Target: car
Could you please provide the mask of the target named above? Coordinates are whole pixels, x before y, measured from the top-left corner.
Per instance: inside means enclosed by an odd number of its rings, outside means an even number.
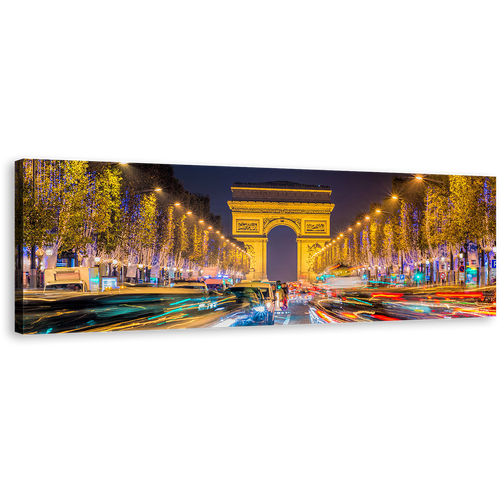
[[[172,284],[172,288],[177,289],[177,288],[187,290],[191,290],[194,292],[202,292],[206,294],[215,296],[220,295],[217,291],[211,290],[207,287],[206,283],[202,281],[188,280],[180,280],[176,281]]]
[[[224,297],[234,296],[236,303],[248,308],[249,316],[249,320],[254,324],[263,322],[269,324],[269,314],[266,305],[266,301],[260,288],[256,287],[243,286],[239,282],[236,286],[230,287],[224,292]]]
[[[267,315],[267,324],[272,325],[274,324],[275,306],[275,298],[273,289],[271,283],[267,282],[259,281],[242,281],[235,286],[239,287],[258,288],[261,292],[263,296],[265,304]]]

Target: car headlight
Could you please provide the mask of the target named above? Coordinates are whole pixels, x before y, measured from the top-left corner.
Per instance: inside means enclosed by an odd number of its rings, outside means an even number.
[[[254,306],[254,310],[258,312],[264,312],[265,310],[265,306],[256,306],[255,308]]]

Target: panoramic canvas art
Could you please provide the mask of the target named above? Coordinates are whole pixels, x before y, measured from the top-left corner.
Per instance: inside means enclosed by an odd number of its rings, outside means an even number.
[[[487,176],[312,170],[57,160],[27,159],[16,161],[15,240],[16,332],[27,334],[263,326],[270,326],[488,317],[496,314],[496,178]]]

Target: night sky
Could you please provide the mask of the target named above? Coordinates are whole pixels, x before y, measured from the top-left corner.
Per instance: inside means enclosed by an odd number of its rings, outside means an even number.
[[[285,181],[317,185],[328,185],[332,188],[331,202],[336,205],[331,214],[331,227],[332,235],[347,228],[358,213],[368,211],[371,203],[380,202],[391,193],[391,184],[392,178],[399,175],[394,173],[384,173],[314,170],[307,170],[267,168],[231,167],[173,165],[175,175],[189,192],[210,195],[212,213],[221,215],[225,234],[231,236],[232,218],[227,202],[232,199],[231,186],[236,182],[262,182]],[[281,226],[272,230],[268,236],[268,279],[273,280],[280,279],[284,281],[296,280],[296,236],[292,229]]]

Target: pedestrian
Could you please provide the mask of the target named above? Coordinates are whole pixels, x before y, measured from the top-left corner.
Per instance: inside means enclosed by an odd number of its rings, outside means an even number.
[[[277,292],[279,308],[282,310],[283,310],[284,304],[283,304],[285,293],[284,295],[284,291],[280,283],[277,288]]]
[[[285,292],[283,295],[283,303],[282,310],[286,311],[288,307],[288,300],[287,295]]]

